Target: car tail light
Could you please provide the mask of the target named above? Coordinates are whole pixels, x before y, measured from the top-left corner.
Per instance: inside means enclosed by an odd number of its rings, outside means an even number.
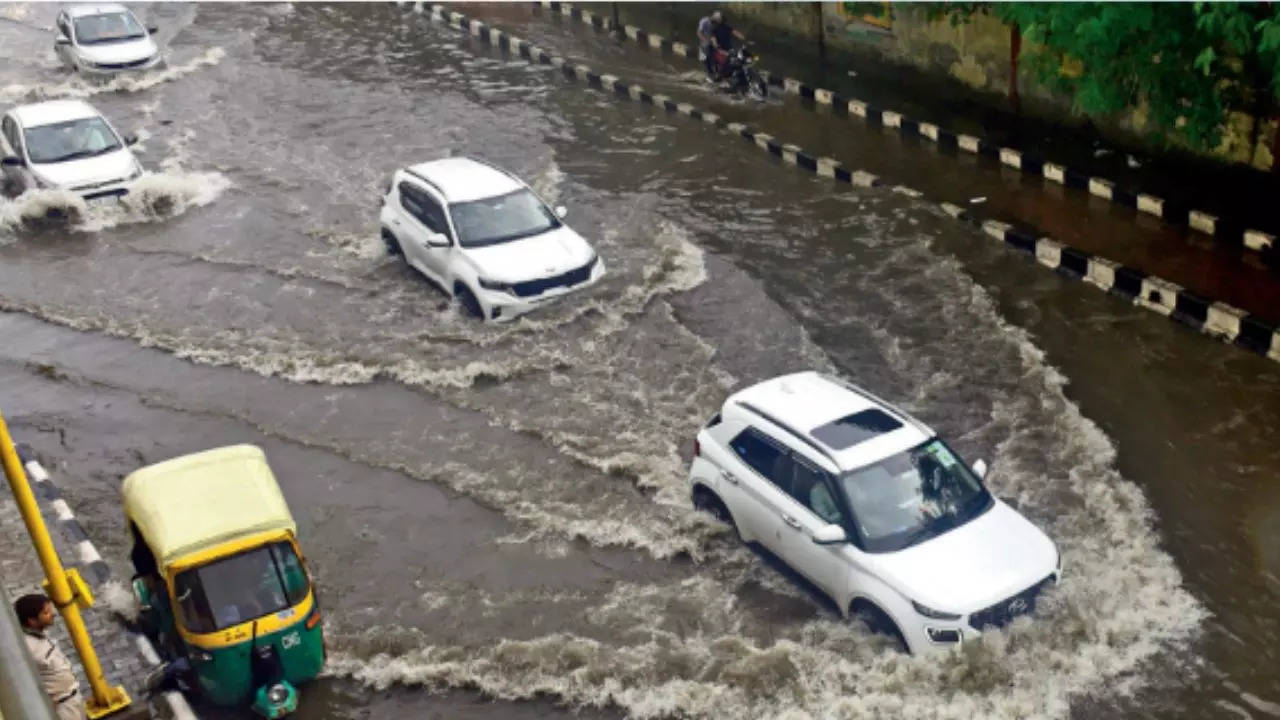
[[[309,630],[313,629],[321,620],[321,615],[318,608],[316,608],[307,620],[305,624],[306,629]]]
[[[700,457],[701,452],[700,451],[700,444],[699,439],[695,438],[693,446],[693,451],[694,457]]]

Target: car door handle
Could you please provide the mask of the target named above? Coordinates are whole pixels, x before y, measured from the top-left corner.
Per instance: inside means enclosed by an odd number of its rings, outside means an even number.
[[[738,479],[732,474],[727,471],[721,471],[721,477],[727,482],[734,485],[738,485],[739,483]]]
[[[801,529],[801,523],[795,518],[789,515],[783,514],[782,518],[785,523],[795,529]]]

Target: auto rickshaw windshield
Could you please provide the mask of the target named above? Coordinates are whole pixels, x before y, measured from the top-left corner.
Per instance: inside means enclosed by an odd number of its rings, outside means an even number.
[[[306,574],[291,544],[287,542],[275,542],[179,573],[174,582],[175,597],[180,608],[184,627],[193,633],[210,633],[290,608],[305,599],[310,586]]]

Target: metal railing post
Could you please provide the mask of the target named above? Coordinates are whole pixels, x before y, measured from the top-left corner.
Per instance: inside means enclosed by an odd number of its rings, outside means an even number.
[[[12,608],[12,599],[0,585],[0,603],[3,607],[0,611],[0,717],[35,720],[56,720],[50,701],[39,680],[37,672],[26,646],[19,622]]]
[[[48,595],[60,612],[93,692],[86,705],[87,716],[92,720],[127,708],[132,702],[122,686],[112,687],[108,684],[80,613],[81,607],[91,607],[94,601],[88,587],[74,569],[68,571],[63,568],[47,529],[23,467],[3,418],[0,413],[0,459],[14,496],[45,573]]]

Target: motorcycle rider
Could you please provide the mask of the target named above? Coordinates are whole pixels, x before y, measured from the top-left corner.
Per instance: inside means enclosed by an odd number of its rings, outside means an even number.
[[[720,10],[716,10],[709,16],[703,17],[699,22],[697,28],[698,39],[704,53],[705,65],[709,80],[714,81],[720,80],[724,65],[733,46],[734,37],[745,41],[745,35],[731,27]]]

